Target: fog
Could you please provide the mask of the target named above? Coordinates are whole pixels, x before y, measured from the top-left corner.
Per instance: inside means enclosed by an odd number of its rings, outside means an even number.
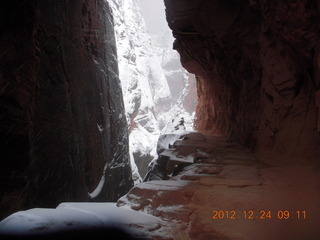
[[[171,32],[166,21],[165,10],[165,8],[163,0],[140,0],[142,11],[143,16],[146,22],[147,28],[150,34],[154,36],[151,37],[156,37],[153,35],[158,35],[156,36],[162,35],[165,33],[171,34]]]

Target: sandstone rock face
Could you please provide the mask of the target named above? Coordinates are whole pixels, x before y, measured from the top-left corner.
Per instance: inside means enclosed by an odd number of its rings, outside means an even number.
[[[315,1],[291,1],[287,0],[277,1],[227,1],[219,0],[191,1],[181,0],[173,1],[165,0],[168,24],[171,28],[176,39],[174,47],[180,54],[183,65],[188,71],[197,74],[199,101],[196,124],[198,130],[208,132],[222,132],[232,139],[236,140],[245,146],[277,155],[279,159],[291,161],[319,161],[320,151],[319,122],[319,110],[316,106],[320,86],[319,69],[319,7]]]
[[[112,18],[106,2],[97,0],[65,1],[33,1],[9,0],[1,3],[1,49],[0,98],[0,153],[1,165],[0,176],[1,180],[0,217],[25,207],[53,207],[62,201],[92,201],[116,200],[132,187],[131,169],[128,154],[128,143],[127,128],[117,66]]]

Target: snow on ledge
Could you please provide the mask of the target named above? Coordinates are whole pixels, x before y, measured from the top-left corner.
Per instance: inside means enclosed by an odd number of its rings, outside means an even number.
[[[131,208],[121,207],[117,207],[115,203],[92,203],[84,202],[80,203],[66,202],[60,204],[57,208],[53,209],[49,208],[35,208],[24,211],[17,212],[11,215],[0,222],[0,234],[4,234],[25,235],[32,234],[51,233],[64,230],[69,230],[85,228],[107,227],[114,226],[120,227],[130,232],[139,232],[148,231],[148,229],[157,229],[164,225],[164,223],[161,219],[142,212],[132,210]]]

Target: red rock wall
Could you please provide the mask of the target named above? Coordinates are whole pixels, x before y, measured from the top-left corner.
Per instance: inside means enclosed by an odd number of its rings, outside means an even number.
[[[277,156],[282,161],[302,161],[313,160],[319,162],[320,156],[319,99],[316,107],[320,86],[319,69],[320,65],[319,44],[319,3],[311,0],[293,1],[286,0],[276,1],[253,0],[241,1],[207,0],[201,1],[178,0],[174,1],[165,0],[168,23],[176,40],[173,47],[180,53],[182,64],[188,71],[197,74],[199,103],[197,111],[196,127],[199,131],[210,132],[221,132],[244,145],[262,152],[267,152]]]
[[[1,2],[1,22],[0,123],[0,157],[1,161],[0,174],[0,217],[27,207],[54,207],[62,201],[115,201],[132,187],[131,170],[128,154],[128,135],[121,90],[117,72],[117,63],[112,18],[107,2],[101,0],[37,1],[8,0]],[[105,176],[104,187],[96,197],[90,199],[88,193],[93,191],[99,183],[103,174]]]

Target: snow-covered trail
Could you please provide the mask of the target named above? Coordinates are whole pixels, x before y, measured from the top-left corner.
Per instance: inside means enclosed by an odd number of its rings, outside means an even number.
[[[136,185],[116,203],[63,203],[55,209],[32,209],[13,214],[0,223],[0,231],[20,229],[20,233],[54,230],[61,228],[80,228],[84,226],[107,225],[111,223],[119,224],[144,239],[177,239],[195,240],[212,239],[258,239],[262,240],[279,239],[319,239],[320,231],[318,225],[320,192],[318,186],[320,179],[319,169],[312,166],[270,166],[262,163],[263,156],[256,156],[249,151],[227,141],[222,136],[211,136],[198,133],[187,133],[174,142],[172,150],[173,154],[168,163],[168,169],[170,169],[170,162],[174,163],[173,168],[183,165],[180,171],[173,176],[169,170],[169,180],[144,182]],[[193,163],[182,160],[189,156],[193,156]],[[287,210],[290,218],[287,218]]]

